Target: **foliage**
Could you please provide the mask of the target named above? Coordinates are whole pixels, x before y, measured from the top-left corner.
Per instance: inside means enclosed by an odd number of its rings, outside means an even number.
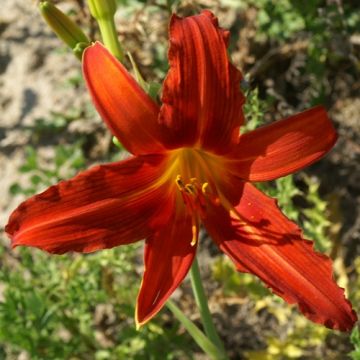
[[[266,108],[267,102],[260,100],[258,88],[251,90],[247,89],[245,92],[246,97],[246,101],[244,105],[244,111],[246,119],[245,125],[241,129],[241,133],[245,133],[249,131],[253,130],[260,126],[264,124],[264,115]]]
[[[305,24],[304,19],[298,12],[294,10],[293,3],[289,0],[282,0],[275,2],[267,0],[253,1],[251,0],[247,3],[258,8],[259,36],[261,38],[268,37],[271,39],[287,40],[295,33],[303,29]]]
[[[325,2],[321,0],[314,0],[303,2],[292,0],[282,0],[278,1],[266,0],[255,1],[247,0],[247,4],[257,9],[257,20],[258,26],[257,37],[260,42],[270,41],[272,46],[281,45],[286,42],[307,41],[307,55],[305,64],[299,70],[310,79],[310,86],[312,95],[310,99],[312,105],[325,102],[330,90],[328,82],[328,65],[338,66],[347,58],[352,51],[351,46],[347,40],[360,27],[360,15],[359,8],[346,2],[345,3],[334,1]],[[359,70],[354,57],[352,61]]]
[[[360,334],[359,329],[357,326],[352,332],[350,339],[355,348],[355,350],[350,353],[349,356],[354,360],[359,360],[360,358]]]
[[[350,290],[350,296],[351,300],[355,303],[359,303],[360,299],[360,258],[356,258],[354,264],[354,268],[356,275],[357,275],[356,280]],[[354,346],[354,350],[348,354],[352,360],[360,360],[360,333],[359,328],[358,326],[353,329],[353,330],[350,337],[351,342]]]
[[[39,159],[39,155],[35,148],[30,146],[26,147],[25,151],[26,155],[26,161],[19,169],[20,172],[29,175],[29,182],[26,186],[18,183],[11,184],[10,191],[13,195],[19,194],[32,195],[41,189],[54,184],[61,180],[66,176],[73,176],[78,171],[84,167],[85,163],[85,158],[81,146],[81,141],[79,141],[72,145],[59,145],[54,148],[54,157],[49,160],[51,161],[44,162],[44,159]]]
[[[129,246],[112,250],[104,251],[89,256],[79,255],[56,256],[49,258],[48,254],[23,248],[18,251],[10,258],[8,254],[0,275],[0,281],[5,285],[4,298],[0,303],[0,343],[6,344],[3,348],[7,354],[18,354],[20,350],[24,350],[29,354],[31,359],[66,359],[71,358],[86,359],[90,357],[96,359],[116,359],[131,356],[135,359],[143,359],[149,354],[155,359],[171,359],[186,355],[188,347],[184,345],[187,337],[177,334],[178,329],[177,325],[165,325],[163,320],[154,321],[140,332],[136,331],[132,318],[134,313],[134,301],[137,291],[139,277],[133,266],[136,258],[136,247]]]

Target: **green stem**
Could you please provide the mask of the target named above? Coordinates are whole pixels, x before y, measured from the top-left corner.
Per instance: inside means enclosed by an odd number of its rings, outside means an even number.
[[[198,263],[196,258],[195,258],[190,271],[192,288],[194,293],[195,299],[200,312],[201,317],[205,332],[207,336],[213,343],[223,354],[226,354],[223,344],[217,332],[212,319],[212,316],[209,309],[207,300],[201,278]],[[224,358],[227,358],[226,355],[224,355]]]
[[[124,57],[124,54],[119,41],[118,39],[117,32],[115,27],[115,23],[113,18],[98,18],[97,21],[99,26],[103,41],[105,45],[116,58],[120,61],[122,61]]]
[[[172,300],[168,300],[166,304],[168,308],[173,314],[180,322],[185,328],[202,350],[208,355],[210,359],[215,360],[228,360],[225,354],[212,343],[200,329],[189,319],[187,317],[176,305]]]

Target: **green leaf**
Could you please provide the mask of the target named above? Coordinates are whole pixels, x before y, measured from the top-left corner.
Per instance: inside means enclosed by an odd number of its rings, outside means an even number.
[[[355,327],[352,332],[350,338],[351,342],[354,346],[355,349],[351,352],[349,354],[350,358],[354,360],[360,360],[360,335],[359,328],[357,327]]]
[[[23,189],[22,188],[18,183],[15,183],[11,185],[9,190],[12,195],[16,195],[22,193]]]
[[[174,315],[181,323],[189,333],[202,350],[212,359],[217,360],[226,359],[226,356],[211,342],[209,340],[199,328],[190,320],[188,318],[175,304],[172,300],[168,300],[166,304],[169,309]]]

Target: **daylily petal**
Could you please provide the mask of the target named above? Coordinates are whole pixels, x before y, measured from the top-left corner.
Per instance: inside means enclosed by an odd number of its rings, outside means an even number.
[[[143,325],[160,311],[166,301],[183,280],[191,267],[196,251],[197,245],[191,246],[192,237],[191,218],[184,210],[180,211],[174,208],[170,222],[150,238],[146,242],[144,258],[145,268],[141,288],[137,299],[136,316],[136,321],[138,325]]]
[[[193,145],[219,153],[225,153],[238,140],[239,128],[243,121],[242,106],[244,102],[244,97],[240,90],[241,73],[229,62],[227,51],[228,33],[218,27],[217,20],[210,11],[204,11],[200,15],[182,18],[173,15],[170,25],[170,44],[169,55],[170,70],[164,83],[162,99],[163,105],[161,109],[159,120],[164,126],[165,138],[166,145],[170,148]]]
[[[326,154],[333,146],[337,138],[336,132],[324,108],[319,106],[260,128],[240,136],[240,140],[234,154],[230,156],[234,159],[229,162],[229,167],[236,175],[245,180],[254,181],[266,181],[275,179],[289,174],[299,170],[313,163]]]
[[[13,213],[5,230],[12,240],[13,247],[21,245],[38,247],[52,253],[63,253],[68,251],[91,252],[101,249],[134,242],[150,235],[169,218],[169,210],[166,206],[169,196],[166,183],[161,182],[160,174],[164,171],[167,165],[167,158],[159,155],[154,155],[134,158],[121,162],[97,166],[87,171],[81,173],[69,181],[64,181],[40,194],[29,199],[20,205]]]
[[[147,154],[160,152],[164,149],[160,142],[160,128],[157,122],[159,110],[158,106],[141,88],[120,62],[104,47],[98,42],[84,50],[83,61],[83,73],[94,104],[97,110],[112,132],[127,149],[134,154]]]
[[[275,293],[290,303],[297,303],[301,311],[311,320],[331,328],[346,331],[352,329],[357,318],[349,302],[345,299],[343,289],[339,288],[333,279],[331,260],[325,256],[314,251],[311,242],[303,239],[299,228],[282,214],[278,208],[275,200],[266,196],[249,183],[244,183],[242,196],[240,201],[230,214],[223,206],[213,207],[206,220],[205,225],[209,233],[223,251],[233,260],[239,271],[244,271],[254,274],[264,281]]]

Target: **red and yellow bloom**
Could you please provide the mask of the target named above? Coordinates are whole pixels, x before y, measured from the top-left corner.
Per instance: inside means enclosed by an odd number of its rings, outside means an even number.
[[[69,251],[89,252],[126,244],[145,239],[145,271],[137,302],[136,319],[139,324],[143,324],[156,314],[187,274],[196,253],[199,227],[202,223],[221,250],[229,256],[239,271],[253,273],[277,294],[290,303],[298,303],[300,310],[310,319],[333,329],[350,330],[356,321],[356,316],[342,291],[333,280],[330,259],[313,251],[312,243],[302,238],[300,229],[280,212],[275,201],[257,190],[250,182],[272,180],[296,171],[321,158],[336,142],[336,133],[323,108],[318,107],[239,136],[239,129],[244,121],[242,109],[245,99],[240,90],[241,73],[229,62],[227,51],[228,33],[219,28],[216,20],[210,12],[206,11],[199,15],[186,18],[173,17],[170,26],[169,72],[163,86],[162,103],[160,107],[143,91],[123,66],[98,42],[85,51],[83,59],[83,73],[96,108],[112,132],[134,156],[124,161],[95,167],[55,186],[21,204],[13,213],[6,228],[14,246],[22,245],[38,247],[52,253],[63,253]]]

